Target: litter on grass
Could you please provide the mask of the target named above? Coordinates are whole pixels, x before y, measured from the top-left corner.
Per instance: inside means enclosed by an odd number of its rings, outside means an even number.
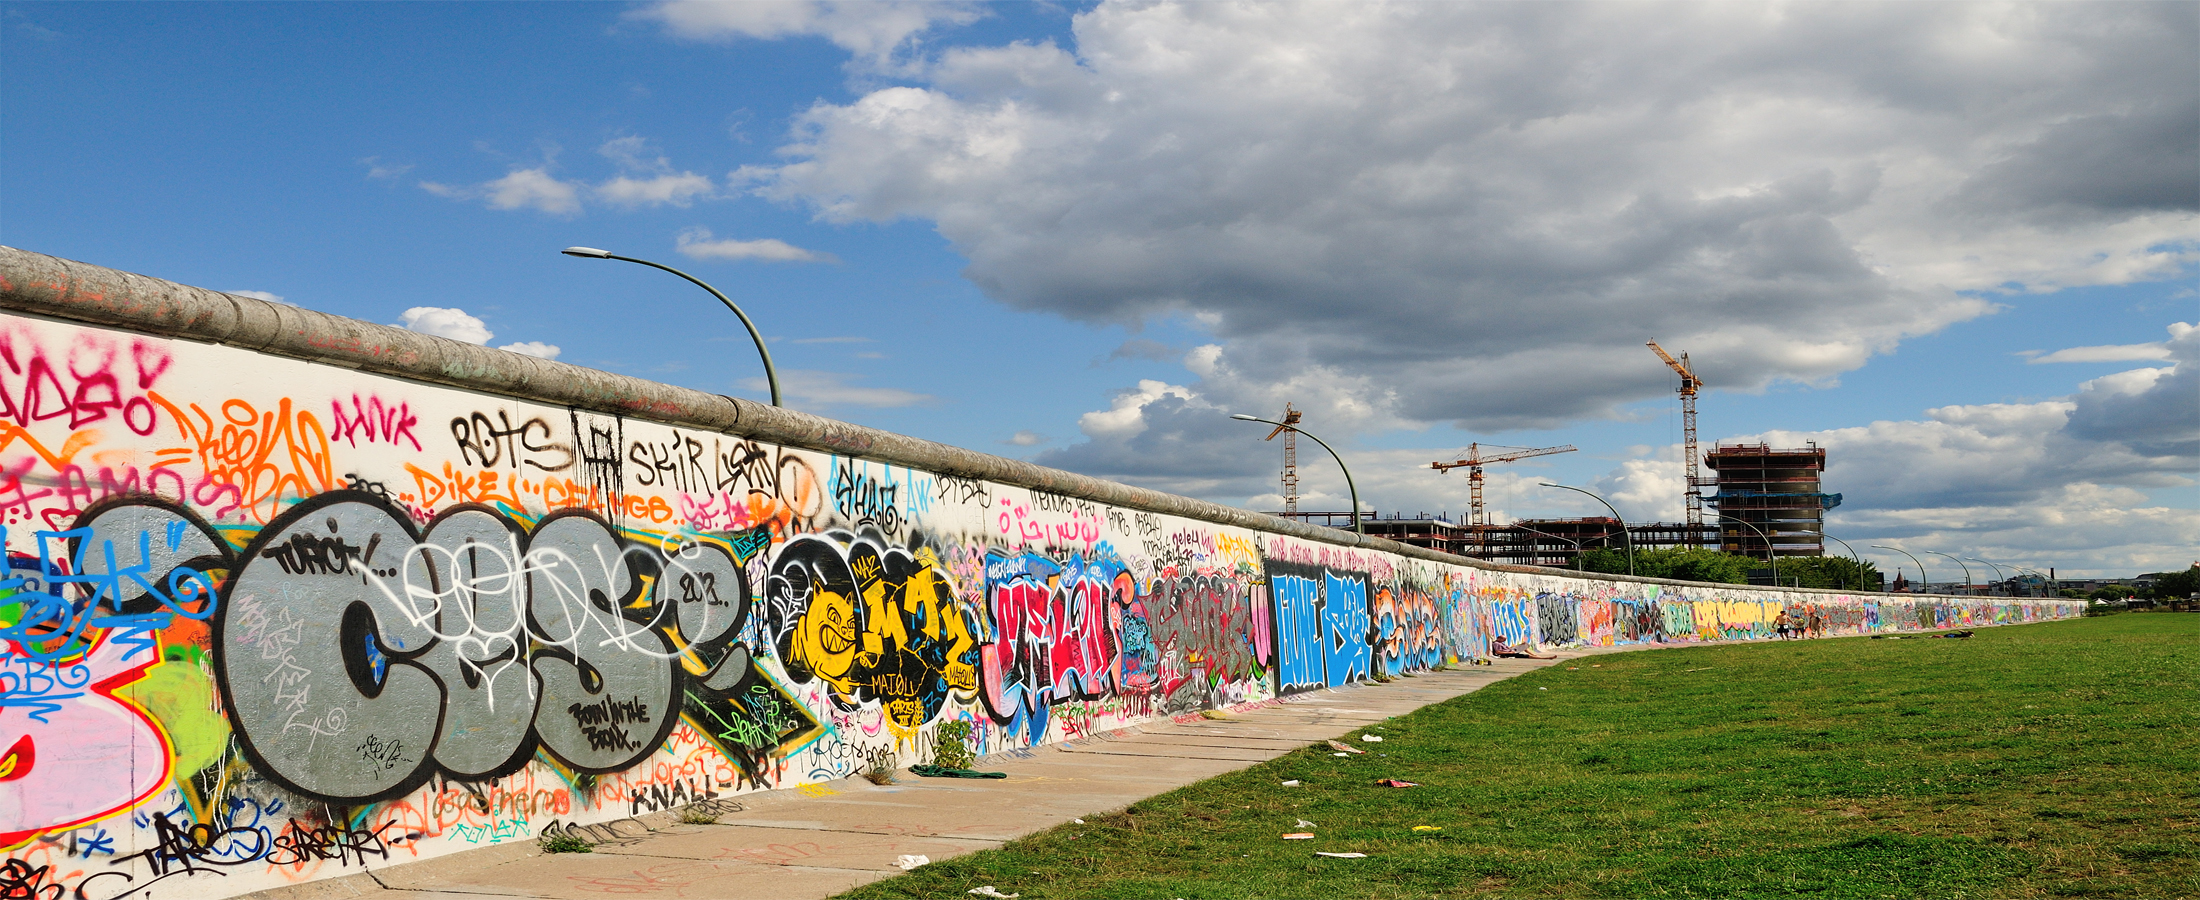
[[[970,889],[965,893],[1000,900],[1013,900],[1020,897],[1020,893],[1001,893],[993,886],[985,885],[978,888]]]
[[[1296,823],[1296,827],[1307,828],[1319,827],[1316,824],[1304,819],[1299,819]]]
[[[1362,735],[1360,739],[1364,742],[1382,742],[1384,738],[1377,735]]]
[[[1379,786],[1384,786],[1396,788],[1408,788],[1421,786],[1420,784],[1396,779],[1382,779],[1375,782]]]
[[[1332,754],[1333,757],[1349,757],[1350,754],[1343,752],[1337,752]]]
[[[1297,833],[1286,833],[1281,836],[1283,840],[1308,840],[1317,837],[1313,832],[1299,832]]]
[[[903,871],[907,871],[931,863],[927,855],[899,855],[894,862],[895,866]]]
[[[1301,782],[1298,780],[1289,780],[1281,782],[1281,786],[1292,787],[1300,786]]]
[[[1085,824],[1085,820],[1081,818],[1073,818],[1072,822],[1075,824]]]
[[[1365,753],[1366,751],[1333,739],[1326,742],[1329,747],[1344,754],[1356,754]]]
[[[1367,858],[1367,854],[1359,852],[1323,852],[1317,851],[1315,855],[1323,857],[1346,859],[1352,859]]]
[[[1412,828],[1412,831],[1416,833],[1433,833],[1444,830],[1439,826],[1419,825]]]

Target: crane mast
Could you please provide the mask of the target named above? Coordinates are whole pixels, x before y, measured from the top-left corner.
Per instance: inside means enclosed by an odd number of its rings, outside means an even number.
[[[1691,548],[1702,547],[1701,528],[1703,521],[1703,505],[1699,479],[1696,397],[1702,383],[1693,371],[1685,351],[1677,360],[1653,340],[1646,343],[1660,359],[1681,377],[1679,391],[1681,403],[1684,435],[1685,493],[1687,534],[1686,543]]]
[[[1464,456],[1453,462],[1432,462],[1431,467],[1440,472],[1462,467],[1468,468],[1470,485],[1470,510],[1469,525],[1475,532],[1478,543],[1485,539],[1488,523],[1483,500],[1483,466],[1487,465],[1552,454],[1576,451],[1572,445],[1544,448],[1492,447],[1496,449],[1516,451],[1487,456],[1482,455],[1482,449],[1478,443],[1470,443]]]
[[[1272,440],[1280,434],[1284,436],[1283,450],[1284,462],[1282,477],[1285,517],[1294,519],[1297,512],[1298,488],[1298,476],[1296,470],[1296,425],[1303,415],[1287,402],[1286,412],[1282,420],[1284,425],[1276,427],[1265,440]]]

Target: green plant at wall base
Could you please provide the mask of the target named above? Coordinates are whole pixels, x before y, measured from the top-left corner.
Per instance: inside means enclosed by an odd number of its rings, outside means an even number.
[[[957,721],[941,724],[935,731],[934,764],[943,767],[968,769],[975,763],[975,758],[967,743],[972,728],[968,722]]]
[[[564,834],[547,835],[540,839],[539,843],[544,853],[592,853],[592,846],[584,840]]]
[[[718,816],[713,810],[698,806],[691,805],[682,807],[678,815],[678,821],[683,824],[699,825],[716,823]]]

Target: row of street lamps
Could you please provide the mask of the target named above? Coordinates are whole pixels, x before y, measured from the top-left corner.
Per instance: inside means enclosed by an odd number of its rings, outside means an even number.
[[[678,276],[706,290],[736,315],[748,331],[761,357],[773,406],[783,406],[776,370],[764,340],[751,319],[727,296],[710,285],[680,270],[653,261],[614,254],[600,249],[576,246],[561,250],[563,254],[579,258],[615,259],[656,268]],[[1314,440],[1336,460],[1346,480],[1351,498],[1351,521],[1354,532],[1364,534],[1356,486],[1340,454],[1319,438],[1293,425],[1245,414],[1233,414],[1232,419],[1274,425]],[[1543,482],[1541,487],[1574,491],[1591,497],[1607,508],[1620,525],[1630,575],[1635,574],[1634,555],[1630,530],[1613,505],[1594,492],[1572,486]],[[1748,522],[1736,519],[1738,523],[1750,528],[1766,542],[1768,563],[1772,570],[1774,582],[1778,583],[1777,560],[1769,537],[1763,530]],[[1924,564],[1908,551],[1885,545],[1870,545],[1875,548],[1901,552],[1919,566],[1922,581],[1930,583]],[[1963,559],[1937,551],[1928,551],[1958,562],[1965,572],[1967,592],[1973,584],[1971,574]],[[1528,529],[1523,530],[1574,543],[1578,564],[1582,548],[1580,542]],[[1860,576],[1863,564],[1860,557],[1844,540],[1840,542],[1857,564]],[[2000,566],[1986,560],[1970,558],[1994,568],[1998,576],[2002,574]],[[2040,574],[2021,567],[2013,567],[2034,575]],[[1838,541],[1820,531],[1818,536]]]

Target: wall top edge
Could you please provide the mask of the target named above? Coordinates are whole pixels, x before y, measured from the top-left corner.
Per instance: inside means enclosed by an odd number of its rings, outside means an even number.
[[[253,298],[230,294],[0,245],[0,309],[178,339],[198,341],[521,400],[552,403],[823,452],[856,456],[951,476],[977,479],[1129,508],[1255,529],[1317,542],[1485,570],[1650,584],[1702,586],[1694,582],[1493,563],[1160,492],[733,397],[717,395]],[[1857,592],[1810,588],[1779,588],[1791,592],[1854,596]],[[1978,599],[1952,595],[1906,594],[1906,598]]]

